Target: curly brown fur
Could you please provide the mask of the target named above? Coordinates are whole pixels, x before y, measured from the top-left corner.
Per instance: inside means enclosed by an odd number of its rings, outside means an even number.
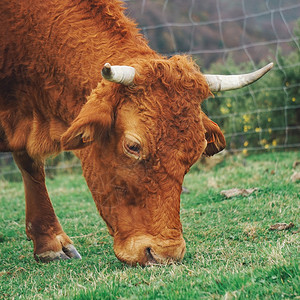
[[[210,95],[208,85],[196,64],[188,56],[178,56],[168,59],[154,52],[140,34],[134,22],[125,16],[120,0],[31,0],[25,1],[1,0],[0,8],[0,151],[12,151],[23,176],[26,201],[26,231],[33,241],[35,256],[55,259],[69,254],[63,250],[70,248],[71,241],[63,231],[56,217],[46,189],[43,160],[49,155],[65,150],[74,150],[82,162],[83,172],[98,209],[107,224],[109,231],[114,237],[114,250],[119,259],[130,264],[182,260],[185,248],[180,220],[180,195],[184,176],[191,166],[202,154],[212,155],[225,147],[225,140],[218,126],[205,116],[200,107],[201,102]],[[125,86],[103,80],[99,74],[105,62],[115,65],[128,65],[137,69],[133,85]],[[74,256],[80,257],[76,250]]]

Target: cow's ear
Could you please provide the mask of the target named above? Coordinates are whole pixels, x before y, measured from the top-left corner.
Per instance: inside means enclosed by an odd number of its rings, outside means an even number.
[[[74,150],[83,148],[91,144],[96,141],[100,141],[107,137],[108,137],[112,124],[113,114],[113,109],[111,104],[107,102],[102,102],[96,99],[91,99],[84,105],[76,119],[72,123],[66,132],[62,135],[61,140],[61,145],[64,150]]]
[[[202,121],[206,131],[205,136],[205,137],[207,141],[207,145],[203,155],[207,156],[211,156],[221,151],[225,148],[226,144],[225,138],[219,127],[216,123],[212,121],[202,112],[201,113],[202,117]]]

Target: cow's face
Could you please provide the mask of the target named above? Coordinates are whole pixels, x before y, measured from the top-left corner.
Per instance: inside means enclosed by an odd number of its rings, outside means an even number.
[[[210,94],[205,81],[193,64],[185,58],[176,57],[167,61],[163,60],[147,62],[135,67],[139,72],[133,86],[127,87],[108,82],[101,82],[92,94],[77,118],[61,140],[65,149],[77,149],[90,144],[90,148],[81,151],[84,173],[98,209],[107,224],[109,231],[114,238],[114,250],[117,257],[127,263],[144,265],[157,262],[161,263],[181,260],[185,252],[185,242],[182,235],[182,227],[180,221],[180,197],[184,176],[195,161],[204,153],[211,155],[225,146],[224,138],[217,125],[209,120],[200,110],[200,102]]]

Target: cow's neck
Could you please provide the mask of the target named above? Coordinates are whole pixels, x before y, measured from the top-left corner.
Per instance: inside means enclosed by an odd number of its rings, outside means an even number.
[[[51,97],[54,106],[52,111],[56,113],[58,118],[63,118],[65,122],[70,123],[79,112],[87,97],[96,86],[101,79],[101,70],[104,64],[108,62],[113,65],[126,65],[131,63],[133,59],[152,57],[157,55],[147,44],[143,37],[139,33],[134,23],[124,16],[122,9],[111,0],[107,0],[98,5],[98,9],[89,7],[92,5],[89,1],[80,1],[79,5],[75,4],[77,9],[65,8],[65,4],[61,4],[54,13],[53,17],[56,21],[43,27],[48,28],[42,35],[47,35],[45,50],[49,66],[49,76],[45,84]],[[56,102],[61,102],[61,107]],[[62,16],[66,14],[66,10],[68,12],[67,16]],[[41,23],[48,21],[40,20]]]

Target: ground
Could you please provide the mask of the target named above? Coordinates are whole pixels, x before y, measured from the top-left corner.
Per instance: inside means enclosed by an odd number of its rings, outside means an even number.
[[[123,264],[115,258],[112,248],[112,240],[107,231],[104,223],[99,216],[84,180],[78,172],[71,174],[62,173],[48,180],[47,184],[57,214],[65,230],[71,237],[82,256],[82,260],[73,260],[43,264],[35,262],[32,254],[33,248],[32,243],[26,240],[25,231],[24,195],[21,182],[10,182],[0,178],[0,198],[1,202],[0,219],[0,299],[178,299],[295,299],[300,297],[300,283],[299,260],[300,256],[299,227],[299,182],[292,182],[290,178],[295,171],[293,163],[300,160],[300,152],[288,152],[253,154],[247,157],[240,155],[227,156],[215,166],[197,164],[186,177],[184,186],[190,191],[182,195],[181,219],[188,250],[182,263],[167,266],[139,267],[130,267]],[[254,193],[245,197],[241,196],[230,198],[221,195],[221,191],[232,188],[259,188]],[[268,229],[275,223],[295,223],[294,227],[281,231]]]

